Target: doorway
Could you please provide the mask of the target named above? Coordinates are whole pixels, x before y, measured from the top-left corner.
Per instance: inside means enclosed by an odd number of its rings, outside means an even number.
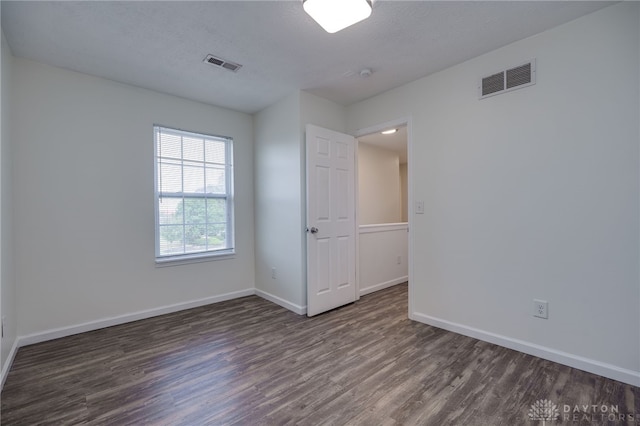
[[[411,220],[410,159],[410,120],[399,120],[359,131],[356,136],[357,142],[357,171],[356,198],[358,243],[357,248],[357,266],[358,297],[400,284],[409,282],[409,293],[411,297],[411,267],[412,261],[410,224]]]
[[[412,158],[411,123],[409,119],[404,119],[357,131],[355,137],[310,125],[306,126],[307,269],[307,315],[312,316],[359,299],[361,295],[370,293],[408,281],[408,317],[413,318],[412,289],[413,252],[412,211],[409,207],[413,205],[412,180]],[[358,182],[358,139],[364,137],[363,145],[367,145],[368,135],[380,133],[390,129],[394,130],[385,137],[397,133],[402,142],[400,149],[407,154],[396,153],[392,162],[395,166],[395,190],[381,190],[380,184],[372,186],[377,189],[378,199],[373,201],[371,205],[381,205],[386,202],[388,193],[394,192],[395,204],[393,216],[384,219],[365,217],[367,223],[361,224],[359,218],[360,213]],[[345,225],[339,230],[331,223],[332,219]],[[375,276],[376,281],[367,281],[370,275]],[[370,213],[369,208],[363,204],[362,209]],[[375,165],[373,175],[380,171]],[[403,182],[406,190],[402,191]]]

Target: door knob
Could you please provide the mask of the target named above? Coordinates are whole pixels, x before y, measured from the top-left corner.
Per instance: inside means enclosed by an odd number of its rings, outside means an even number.
[[[311,227],[310,230],[311,233],[314,234],[318,233],[319,231],[319,229],[315,227]]]

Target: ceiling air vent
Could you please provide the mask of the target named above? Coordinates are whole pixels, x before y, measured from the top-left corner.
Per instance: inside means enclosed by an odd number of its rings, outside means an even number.
[[[210,54],[205,57],[204,62],[219,67],[235,72],[239,70],[242,66],[242,65],[219,58]]]
[[[535,58],[524,64],[481,78],[478,87],[479,97],[480,99],[514,90],[535,84],[536,69],[535,64]]]

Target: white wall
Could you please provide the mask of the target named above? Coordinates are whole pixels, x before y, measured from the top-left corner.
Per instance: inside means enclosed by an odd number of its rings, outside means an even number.
[[[402,206],[399,155],[395,152],[364,143],[358,143],[358,193],[359,221],[360,225],[387,223],[397,223],[402,222]]]
[[[22,336],[191,301],[212,300],[253,291],[254,282],[252,117],[248,115],[48,66],[15,57],[12,79],[13,134],[15,260],[18,306],[18,334]],[[153,124],[233,137],[234,143],[236,256],[232,259],[157,268],[154,261],[154,183]]]
[[[408,278],[408,224],[384,224],[382,225],[360,225],[359,230],[359,287],[360,295],[368,294],[398,284],[406,282]]]
[[[346,133],[346,108],[333,102],[301,90],[300,95],[300,113],[300,126],[301,130],[304,134],[306,124],[311,124],[342,133]],[[305,160],[304,155],[301,160]]]
[[[426,214],[414,216],[414,319],[483,338],[640,385],[639,182],[639,3],[624,2],[348,107],[348,124],[351,132],[405,116],[413,117],[413,187],[415,200],[425,200]],[[479,77],[537,57],[537,85],[478,101],[476,87]],[[549,320],[532,317],[532,301],[535,297],[549,301]]]
[[[262,296],[281,298],[280,304],[290,304],[289,309],[302,312],[307,302],[302,290],[303,260],[300,251],[302,230],[301,191],[301,168],[300,159],[301,145],[299,129],[300,111],[300,100],[299,91],[254,115],[255,151],[254,163],[255,171],[255,218],[256,288]],[[272,268],[276,268],[276,278],[272,278]]]
[[[16,340],[15,277],[13,263],[13,226],[12,195],[12,174],[10,121],[10,105],[12,74],[12,57],[10,49],[6,42],[3,32],[1,38],[1,101],[0,180],[0,238],[1,242],[0,249],[0,298],[1,302],[0,317],[4,317],[4,335],[1,342],[0,370],[4,372],[12,349]],[[2,380],[7,376],[3,375]]]
[[[256,289],[258,294],[295,312],[306,313],[306,221],[305,166],[305,124],[313,124],[334,130],[344,132],[345,124],[344,107],[306,92],[299,91],[277,103],[266,108],[254,116],[255,139],[255,160],[256,248]],[[276,268],[276,279],[272,278],[272,268]]]

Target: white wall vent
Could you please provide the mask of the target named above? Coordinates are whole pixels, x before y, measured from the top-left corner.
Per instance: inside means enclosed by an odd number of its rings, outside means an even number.
[[[478,91],[479,99],[481,99],[503,93],[529,86],[535,84],[536,80],[536,61],[533,59],[524,64],[481,78],[478,85]]]
[[[204,62],[212,65],[226,69],[231,71],[236,72],[242,67],[242,65],[222,59],[209,54],[205,57]]]

